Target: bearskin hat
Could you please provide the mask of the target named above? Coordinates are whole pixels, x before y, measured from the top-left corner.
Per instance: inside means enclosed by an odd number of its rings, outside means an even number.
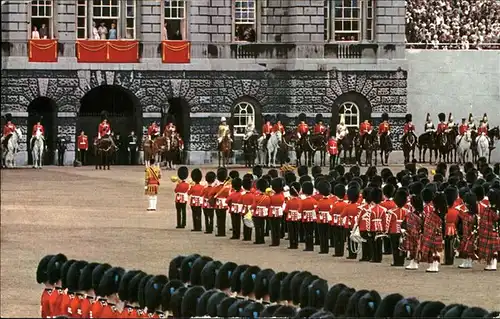
[[[193,286],[187,290],[182,301],[181,306],[181,310],[182,316],[186,318],[190,318],[196,316],[197,304],[197,303],[201,296],[205,293],[205,289],[203,287],[199,286]]]
[[[352,295],[356,292],[355,289],[351,288],[344,288],[339,294],[337,298],[337,299],[333,313],[335,317],[340,317],[344,315],[346,311],[347,307],[347,306]]]
[[[412,114],[406,114],[405,117],[405,123],[408,123],[412,121]]]
[[[384,112],[381,117],[382,119],[382,121],[388,121],[389,119],[389,117],[388,113],[386,113]]]
[[[446,196],[444,192],[437,192],[432,202],[433,202],[434,207],[436,212],[439,214],[444,216],[444,214],[446,214],[448,208],[447,205]]]
[[[259,318],[265,307],[262,303],[256,302],[252,302],[245,307],[243,311],[239,316],[241,317],[250,318]]]
[[[392,171],[388,168],[383,168],[381,171],[380,176],[381,176],[383,181],[386,182],[389,177],[393,176],[393,175]]]
[[[271,122],[271,116],[269,115],[265,115],[264,118],[264,122]]]
[[[418,305],[419,305],[419,301],[417,299],[413,298],[406,298],[408,299],[403,299],[398,302],[395,307],[393,314],[393,318],[412,318]]]
[[[201,284],[201,273],[203,269],[207,263],[213,260],[211,257],[206,256],[202,256],[197,258],[193,264],[190,275],[190,284],[194,286],[202,285]]]
[[[318,123],[323,122],[323,116],[320,112],[319,114],[316,114],[315,118],[315,122]]]
[[[216,289],[210,289],[212,290],[205,291],[198,299],[196,306],[196,315],[197,317],[201,317],[207,315],[207,309],[208,301],[213,294],[221,292]]]
[[[215,182],[216,178],[216,176],[215,172],[211,171],[210,171],[206,173],[205,178],[205,179],[208,184],[211,184]]]
[[[242,180],[238,177],[234,178],[233,178],[231,182],[232,188],[232,189],[236,191],[240,191],[242,186]]]
[[[252,187],[253,181],[250,179],[246,179],[245,177],[242,181],[242,186],[244,190],[249,191],[253,188]]]
[[[346,190],[345,185],[341,184],[336,184],[334,188],[333,189],[333,194],[340,199],[344,199],[346,192]]]
[[[307,175],[304,175],[299,178],[299,183],[302,185],[307,182],[311,182],[312,184],[312,180],[311,176]]]
[[[270,284],[271,280],[275,273],[272,269],[264,269],[257,273],[255,280],[254,289],[255,298],[256,300],[264,298],[265,296],[270,294]]]
[[[319,277],[315,275],[309,275],[311,276],[306,276],[306,277],[303,281],[300,286],[299,293],[299,303],[301,307],[305,307],[309,305],[309,286],[317,279],[319,279]]]
[[[66,276],[66,286],[69,292],[75,292],[79,291],[79,280],[81,275],[84,268],[88,263],[87,262],[82,260],[83,261],[78,261],[73,263],[70,267]]]
[[[477,201],[480,201],[484,199],[485,193],[484,188],[480,185],[476,185],[472,187],[472,192],[476,195],[477,199]]]
[[[290,195],[293,196],[299,196],[301,189],[301,184],[298,182],[294,182],[290,184]]]
[[[182,287],[178,289],[172,294],[172,296],[170,302],[170,306],[172,313],[174,317],[181,317],[182,315],[182,301],[187,290],[187,288],[186,287]]]
[[[384,196],[389,199],[389,198],[393,198],[395,194],[396,189],[395,188],[392,184],[387,184],[383,187],[382,191]]]
[[[349,189],[348,187],[346,194],[347,192],[347,197],[350,202],[353,203],[357,202],[359,198],[359,188],[355,187],[350,187]]]
[[[447,187],[444,192],[446,197],[446,202],[448,207],[452,207],[458,197],[458,191],[456,187],[452,186],[448,187]]]
[[[219,261],[210,261],[210,262],[206,264],[201,273],[202,279],[201,278],[202,282],[201,281],[202,286],[206,289],[211,289],[215,287],[215,283],[216,275],[218,271],[222,266],[222,263]]]
[[[328,284],[326,280],[318,278],[319,279],[314,280],[310,286],[308,288],[308,306],[310,306],[314,307],[318,309],[322,308],[325,302],[327,293],[328,293]]]
[[[249,266],[241,275],[241,292],[243,296],[247,296],[253,292],[254,291],[257,274],[262,270],[259,267],[255,266]]]
[[[120,282],[118,290],[118,295],[120,299],[121,300],[125,302],[130,302],[130,297],[134,300],[138,299],[137,298],[137,287],[140,279],[133,281],[136,276],[141,273],[145,276],[146,274],[139,270],[130,270],[125,273]],[[132,282],[135,286],[135,290],[129,291],[131,290]],[[132,292],[132,294],[129,293]]]
[[[347,288],[347,286],[342,283],[338,283],[340,284],[336,284],[330,288],[326,295],[325,300],[325,302],[323,308],[328,311],[333,311],[339,295],[342,291],[343,290]]]
[[[310,182],[306,182],[302,184],[302,192],[306,195],[310,196],[313,195],[314,191],[314,187],[312,183]]]
[[[308,167],[304,165],[297,167],[297,173],[299,177],[301,177],[307,175],[308,175]]]
[[[176,123],[175,118],[175,116],[173,114],[169,113],[166,115],[166,119],[165,119],[167,124],[171,124],[170,123],[174,124]]]
[[[250,267],[250,266],[245,264],[243,265],[238,265],[234,270],[232,273],[231,280],[231,291],[234,292],[239,293],[241,290],[241,284],[242,276],[246,269]]]
[[[294,275],[291,281],[290,285],[291,299],[294,305],[299,305],[300,303],[300,289],[302,284],[307,278],[312,276],[311,272],[306,271],[302,271]]]
[[[106,120],[108,120],[108,112],[104,110],[101,112],[101,121]]]
[[[229,308],[227,312],[227,316],[231,318],[232,317],[241,317],[242,314],[246,306],[247,306],[253,302],[252,300],[238,300],[232,304]]]
[[[78,284],[78,290],[81,291],[88,291],[92,289],[92,278],[93,270],[100,264],[96,263],[89,263],[83,268],[81,273],[80,276]]]
[[[456,304],[454,304],[450,306],[452,307],[445,307],[441,312],[441,318],[461,318],[462,316],[462,314],[468,307],[464,305]]]
[[[445,113],[439,113],[438,115],[438,119],[442,122],[444,122],[446,120],[446,116]]]
[[[427,187],[426,187],[422,190],[421,195],[422,199],[424,203],[428,203],[432,201],[434,199],[435,193],[431,188]]]
[[[239,172],[235,170],[231,170],[229,173],[229,177],[232,179],[237,178],[241,177],[240,176]]]
[[[397,207],[401,208],[404,207],[407,202],[408,194],[406,190],[402,189],[398,189],[395,193],[394,197],[394,201]]]
[[[405,298],[401,294],[395,293],[386,296],[385,298],[381,300],[379,306],[377,307],[375,312],[371,312],[362,314],[360,308],[360,313],[361,317],[365,317],[386,318],[390,318],[392,317],[397,304],[400,301]]]
[[[320,181],[317,185],[316,189],[317,189],[320,194],[326,197],[330,195],[331,191],[331,188],[330,183],[329,183],[326,181]]]
[[[177,257],[173,258],[169,264],[168,277],[171,279],[169,280],[176,279],[180,279],[180,271],[182,263],[183,259],[184,261],[185,256],[175,256]],[[193,172],[195,171],[194,169]],[[200,173],[201,175],[201,170]]]
[[[60,280],[62,279],[61,276],[61,272],[63,265],[67,260],[66,256],[62,254],[57,254],[51,258],[47,265],[47,280],[49,284],[54,285]]]
[[[125,273],[124,269],[120,267],[114,267],[107,270],[104,274],[100,282],[98,287],[99,295],[104,297],[112,295],[118,292],[120,282],[122,278]]]
[[[299,123],[300,122],[305,122],[307,118],[306,114],[304,113],[300,113],[298,116]]]
[[[269,184],[267,185],[270,185],[272,178],[268,175],[263,175],[261,178],[265,180],[267,180],[265,181]]]
[[[196,260],[196,259],[201,256],[197,254],[193,254],[184,258],[181,264],[180,273],[180,280],[184,282],[184,283],[188,283],[190,279],[191,272],[193,265]]]
[[[447,311],[452,308],[459,305],[460,304],[454,303],[450,304],[447,304],[440,312],[439,316],[437,317],[442,318],[443,318]],[[460,318],[460,317],[461,316],[457,317]]]
[[[282,281],[285,279],[288,274],[289,273],[283,272],[274,273],[270,280],[268,289],[269,289],[270,302],[277,302],[281,300],[280,297],[280,290]]]
[[[274,317],[274,314],[278,309],[282,305],[267,305],[260,314],[259,317],[260,318],[270,318]]]
[[[290,186],[291,184],[292,183],[296,181],[297,179],[296,175],[292,172],[289,171],[284,174],[284,178],[286,183],[286,185]]]
[[[435,301],[437,302],[430,302],[423,307],[421,314],[420,314],[422,318],[435,318],[439,316],[440,312],[445,306],[446,305],[441,302]]]
[[[225,293],[221,292],[216,292],[208,299],[207,306],[207,315],[211,317],[217,317],[217,307],[223,299],[224,300],[227,296]]]
[[[282,305],[274,312],[273,316],[277,318],[293,318],[296,314],[297,311],[295,307],[290,306],[286,305]]]
[[[162,310],[164,311],[171,310],[171,305],[170,307],[172,296],[177,290],[184,287],[184,282],[183,284],[181,280],[173,279],[175,280],[171,280],[163,286],[161,294],[161,300]]]
[[[263,170],[261,166],[257,165],[253,167],[252,170],[253,175],[257,177],[258,178],[260,178],[263,174]]]
[[[197,184],[201,182],[202,178],[202,173],[200,169],[196,168],[191,171],[191,179]]]
[[[163,275],[158,275],[151,278],[147,283],[145,289],[145,304],[149,311],[154,311],[161,306],[161,293],[164,287],[168,281],[167,277]]]
[[[346,308],[345,312],[345,316],[349,318],[354,317],[352,318],[357,317],[359,299],[367,293],[370,292],[367,290],[357,290],[359,291],[355,291],[353,295],[349,298]]]
[[[224,167],[218,168],[216,176],[218,181],[221,182],[225,182],[227,180],[228,176],[228,170]]]
[[[271,182],[271,186],[273,190],[275,193],[279,193],[283,192],[284,186],[284,180],[281,178],[274,178]]]
[[[282,122],[282,124],[284,120],[284,116],[282,114],[278,113],[277,115],[276,113],[276,121],[278,122]]]
[[[311,174],[315,179],[316,177],[317,176],[322,174],[322,168],[319,166],[313,166],[311,170]]]
[[[291,284],[294,277],[298,274],[299,274],[299,271],[293,271],[289,273],[285,277],[281,282],[280,289],[280,296],[279,300],[284,301],[292,301]]]
[[[380,310],[381,302],[381,298],[378,292],[373,290],[366,293],[359,298],[357,311],[356,315],[362,318],[380,318],[375,315]]]
[[[48,264],[54,255],[47,255],[41,259],[37,267],[36,276],[37,283],[41,284],[47,282],[48,280],[48,275],[47,268]]]
[[[186,166],[182,166],[178,168],[177,174],[179,179],[183,181],[187,179],[189,175],[189,171],[187,167]]]
[[[221,301],[217,307],[217,316],[222,318],[227,317],[228,317],[228,313],[229,309],[234,303],[238,301],[239,300],[233,297],[226,297]]]
[[[424,206],[424,201],[422,200],[422,196],[418,195],[413,195],[410,200],[410,202],[412,206],[415,210],[417,212],[423,212]]]
[[[265,193],[266,189],[270,186],[269,185],[266,179],[262,178],[260,178],[256,183],[256,187],[260,192]]]
[[[468,184],[474,184],[477,179],[477,171],[474,170],[474,169],[471,169],[467,170],[465,175],[465,179]]]
[[[218,271],[216,275],[215,282],[215,288],[222,290],[230,289],[231,285],[231,278],[233,273],[237,267],[237,266],[238,265],[233,262],[227,262],[221,266]]]
[[[488,197],[490,204],[491,208],[495,209],[498,211],[500,208],[500,190],[498,189],[493,189],[488,193]]]
[[[5,116],[5,118],[7,122],[12,121],[12,114],[10,113],[6,113]]]

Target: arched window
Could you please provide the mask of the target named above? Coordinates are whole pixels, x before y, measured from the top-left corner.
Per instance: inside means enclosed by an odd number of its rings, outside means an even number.
[[[234,108],[233,115],[233,132],[234,136],[245,136],[245,130],[247,125],[251,120],[255,125],[255,107],[251,104],[245,101],[243,101],[236,104]]]
[[[344,114],[345,118],[345,123],[347,127],[353,127],[358,128],[360,123],[360,115],[359,108],[355,103],[351,102],[345,102],[341,104],[339,111],[339,120],[341,114]]]

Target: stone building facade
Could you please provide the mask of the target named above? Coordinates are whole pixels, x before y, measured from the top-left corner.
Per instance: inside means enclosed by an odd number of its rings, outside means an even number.
[[[335,126],[344,103],[356,104],[358,110],[358,122],[369,117],[377,124],[383,112],[388,112],[395,131],[393,135],[396,148],[400,146],[397,137],[402,128],[407,108],[407,67],[404,48],[404,0],[377,1],[374,9],[373,41],[363,41],[352,43],[325,41],[325,0],[269,0],[257,1],[257,43],[232,42],[234,33],[234,0],[193,0],[187,2],[187,38],[191,43],[191,62],[187,64],[162,64],[160,50],[162,22],[160,2],[152,0],[137,1],[137,38],[140,43],[140,63],[120,64],[102,63],[78,63],[75,54],[76,28],[75,24],[76,4],[62,0],[55,3],[59,59],[57,63],[29,63],[27,57],[28,28],[23,28],[29,18],[30,3],[11,1],[2,6],[2,64],[1,111],[13,113],[15,123],[27,133],[34,101],[42,96],[51,100],[52,105],[54,132],[67,137],[69,152],[65,160],[70,163],[74,158],[75,141],[84,97],[93,90],[104,85],[122,87],[135,107],[132,117],[138,128],[144,130],[153,119],[159,121],[175,108],[176,119],[183,121],[181,134],[185,137],[189,163],[209,163],[216,148],[216,129],[221,117],[233,118],[236,104],[243,102],[250,103],[254,108],[257,127],[261,124],[262,116],[281,114],[288,118],[287,125],[293,128],[297,115],[305,112],[312,123],[316,114],[321,113],[328,122]],[[21,150],[26,152],[27,144],[22,143]]]

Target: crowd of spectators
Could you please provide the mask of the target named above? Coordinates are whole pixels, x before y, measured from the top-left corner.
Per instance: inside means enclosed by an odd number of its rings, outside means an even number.
[[[500,1],[495,0],[406,0],[406,41],[409,47],[429,49],[457,49],[461,50],[476,49],[500,49]]]

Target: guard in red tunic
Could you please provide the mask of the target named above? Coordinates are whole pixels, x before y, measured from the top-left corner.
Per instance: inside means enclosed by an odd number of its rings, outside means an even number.
[[[337,141],[335,138],[336,137],[332,135],[329,139],[327,145],[327,153],[328,151],[330,161],[329,162],[330,170],[333,170],[337,161],[338,152]]]
[[[198,232],[202,230],[202,218],[203,196],[204,186],[200,184],[203,176],[200,169],[196,168],[191,171],[191,178],[194,184],[190,188],[187,195],[190,195],[190,203],[192,214],[193,227],[192,231],[196,231]]]
[[[207,184],[204,189],[203,196],[203,211],[205,222],[205,234],[209,234],[213,233],[213,223],[215,204],[212,198],[211,200],[214,187],[214,185],[216,178],[216,174],[212,171],[208,171],[205,176],[205,180]]]
[[[45,138],[45,132],[44,127],[41,123],[42,116],[37,121],[37,123],[33,125],[30,142],[30,149],[34,148],[33,147],[33,141],[35,137],[39,134],[43,137],[41,138]]]
[[[278,177],[271,180],[271,186],[273,193],[270,197],[270,203],[269,216],[268,220],[270,224],[270,233],[272,242],[270,246],[280,246],[281,230],[281,223],[285,207],[284,183],[284,179]]]
[[[79,305],[79,309],[77,309],[76,314],[79,315],[79,318],[91,318],[90,313],[92,307],[95,301],[95,293],[93,289],[92,282],[92,275],[95,268],[100,265],[97,263],[88,263],[82,270],[79,281],[79,290],[84,293],[84,298],[80,301]]]
[[[15,132],[16,128],[15,124],[12,121],[12,115],[9,113],[7,113],[6,115],[5,113],[6,123],[3,128],[3,134],[1,140],[3,146],[6,147],[7,145],[8,138]]]
[[[356,244],[352,242],[349,235],[356,224],[358,223],[357,218],[360,209],[359,206],[359,187],[349,187],[346,192],[348,204],[344,209],[340,217],[344,228],[345,229],[345,233],[348,239],[348,250],[349,254],[347,259],[357,259],[357,249]]]
[[[108,121],[108,116],[106,111],[103,111],[101,115],[103,121],[99,124],[98,129],[98,140],[100,140],[104,138],[108,138],[111,143],[116,150],[116,145],[113,138],[111,138],[111,127]]]
[[[227,199],[230,193],[231,187],[230,183],[228,179],[228,172],[226,168],[222,167],[217,170],[216,176],[217,178],[217,185],[212,191],[212,195],[215,200],[215,206],[216,222],[217,230],[216,237],[226,237],[226,218],[228,206],[227,203]]]
[[[160,128],[156,122],[157,121],[152,121],[151,125],[148,128],[148,138],[149,140],[153,140],[160,136]]]
[[[243,206],[241,202],[242,192],[242,180],[238,177],[232,179],[231,184],[232,189],[227,199],[227,204],[231,218],[232,232],[232,237],[229,239],[240,239],[241,231],[241,222],[242,220],[241,215],[243,210]]]
[[[61,288],[63,289],[63,293],[60,304],[59,306],[60,310],[59,312],[66,316],[68,316],[68,308],[70,308],[70,305],[72,300],[75,296],[75,292],[68,289],[67,283],[68,283],[67,279],[67,275],[71,266],[77,262],[78,261],[71,259],[73,260],[69,260],[64,263],[62,268],[61,269]]]
[[[189,193],[190,185],[186,181],[189,175],[189,169],[185,166],[180,166],[177,172],[177,175],[179,179],[176,186],[174,190],[175,196],[175,206],[176,210],[177,224],[176,229],[185,228],[186,224],[186,209],[189,197]]]
[[[61,312],[61,308],[60,306],[63,298],[62,279],[61,275],[62,273],[62,268],[64,264],[67,260],[66,256],[62,254],[57,254],[51,258],[47,266],[48,283],[54,287],[54,290],[50,296],[49,301],[49,312],[51,317],[66,315]]]
[[[314,251],[314,231],[317,219],[317,202],[313,196],[314,190],[314,186],[311,182],[307,181],[302,184],[301,188],[303,193],[305,197],[301,202],[301,208],[300,213],[302,217],[302,224],[304,228],[305,242],[305,247],[304,251]]]
[[[163,136],[171,135],[174,131],[175,133],[177,129],[175,123],[175,119],[171,114],[167,115],[166,124],[163,131]]]
[[[104,275],[108,270],[112,268],[110,264],[101,264],[96,267],[92,273],[92,288],[94,292],[94,297],[89,313],[89,318],[100,318],[102,310],[107,304],[105,296],[100,288],[100,284]]]
[[[120,282],[123,277],[125,273],[125,269],[118,267],[113,267],[105,272],[99,284],[99,294],[105,296],[105,299],[101,300],[102,309],[99,314],[92,318],[120,318],[120,314],[117,307],[121,302],[118,293]]]
[[[456,208],[458,212],[459,220],[458,225],[462,225],[457,230],[461,238],[460,245],[458,249],[459,257],[464,259],[462,263],[458,267],[462,269],[468,269],[472,268],[472,262],[476,259],[475,244],[477,237],[477,232],[478,222],[476,216],[478,212],[479,205],[478,204],[476,195],[469,191],[464,198],[464,203]]]
[[[360,145],[364,145],[364,141],[366,137],[367,134],[371,134],[373,130],[373,128],[368,119],[365,119],[360,125],[359,131],[360,137]]]
[[[403,245],[403,249],[407,254],[410,261],[409,265],[404,268],[407,270],[417,270],[419,265],[419,252],[421,241],[421,237],[423,225],[423,217],[424,205],[421,196],[417,195],[411,197],[411,210],[407,211],[403,222],[401,226],[402,227]]]
[[[395,187],[391,184],[387,184],[382,187],[383,196],[383,200],[381,204],[387,211],[394,210],[392,209],[398,208],[397,207],[393,198],[395,194]],[[390,239],[390,235],[389,237],[384,237],[383,240],[383,252],[385,255],[389,255],[393,253],[392,248],[393,244],[392,246]],[[406,205],[406,200],[405,203]]]
[[[301,188],[300,183],[296,182],[292,182],[290,185],[290,197],[286,204],[285,210],[288,232],[289,241],[289,245],[288,249],[298,249],[299,237],[299,229],[301,226],[301,216],[300,212],[301,208],[301,203],[302,201],[299,196]]]
[[[438,272],[439,270],[441,255],[443,248],[443,243],[444,219],[447,211],[446,198],[445,193],[436,193],[432,202],[432,204],[427,204],[424,208],[424,228],[422,237],[421,252],[421,260],[429,263],[429,267],[425,272]],[[424,192],[431,192],[431,190],[426,188],[422,194],[423,199],[425,200]]]
[[[371,196],[372,196],[373,204],[368,209],[370,216],[370,228],[369,230],[371,234],[370,237],[372,245],[372,257],[371,262],[379,263],[382,262],[382,253],[383,241],[381,236],[387,232],[383,220],[386,214],[387,210],[381,204],[383,200],[383,194],[381,189],[377,187],[378,188],[373,188]]]
[[[454,187],[449,187],[445,189],[446,200],[448,208],[445,218],[445,234],[444,240],[445,248],[444,246],[445,254],[445,265],[454,265],[455,250],[454,243],[457,238],[457,226],[459,213],[457,209],[455,204],[458,197],[458,190]]]
[[[316,117],[316,123],[313,130],[314,134],[317,134],[322,135],[326,137],[328,132],[328,127],[324,124],[323,119],[323,115],[321,114],[317,114]]]
[[[66,311],[67,311],[67,315],[71,318],[81,318],[81,312],[80,305],[82,301],[85,297],[85,292],[80,289],[79,284],[80,278],[84,268],[89,264],[85,261],[77,261],[71,265],[67,274],[67,284],[68,294],[70,297],[70,301]]]
[[[147,282],[144,293],[145,305],[147,309],[149,318],[163,318],[164,314],[161,310],[162,292],[163,289],[167,283],[169,279],[164,275],[157,275],[152,278]]]
[[[252,207],[254,199],[253,183],[253,179],[247,175],[243,177],[242,183],[243,191],[240,202],[241,202],[242,206],[241,218],[243,219],[248,212],[252,212]],[[247,225],[243,224],[243,241],[252,241],[252,228],[248,227]]]
[[[263,126],[262,127],[262,135],[267,138],[265,139],[267,140],[269,139],[273,131],[273,126],[271,123],[271,117],[268,115],[266,115],[265,118],[265,122]]]
[[[488,136],[488,129],[487,122],[482,121],[477,131],[478,135],[476,138],[476,144],[477,142],[481,136],[485,136],[488,140],[489,143],[490,141],[490,140]]]
[[[78,149],[78,161],[80,161],[82,165],[85,165],[86,160],[86,156],[88,149],[89,144],[88,143],[88,137],[82,129],[77,139]]]
[[[50,297],[54,290],[54,286],[49,283],[48,276],[47,267],[50,260],[55,256],[51,255],[47,255],[41,259],[38,265],[36,273],[36,279],[38,284],[44,284],[44,289],[41,296],[40,304],[40,308],[41,318],[51,318],[50,311],[50,306],[49,301]]]
[[[269,185],[266,179],[261,178],[256,182],[257,191],[259,191],[254,194],[254,198],[252,206],[252,212],[254,224],[255,232],[255,240],[254,244],[265,244],[265,240],[264,236],[265,230],[265,221],[269,214],[269,210],[271,202],[270,197],[266,192]]]
[[[399,189],[394,196],[394,202],[396,207],[391,209],[387,211],[384,217],[384,224],[390,239],[391,247],[393,258],[393,262],[390,266],[400,267],[404,267],[405,256],[404,252],[399,249],[400,247],[401,235],[402,224],[405,219],[407,211],[404,207],[407,201],[408,193],[403,189]]]
[[[325,180],[321,180],[317,185],[317,189],[322,198],[317,201],[317,224],[320,246],[320,254],[329,254],[329,232],[330,224],[332,220],[334,202],[330,196],[331,192],[331,187],[330,183]]]
[[[443,113],[439,113],[438,116],[440,122],[439,123],[437,127],[437,133],[438,135],[446,132],[448,128],[448,124],[446,122],[446,115]]]
[[[332,234],[333,239],[334,255],[336,257],[344,257],[345,243],[346,234],[342,220],[341,215],[344,210],[348,205],[348,201],[344,200],[346,193],[345,185],[340,183],[341,184],[336,184],[333,190],[334,198],[332,209],[332,218],[330,224],[330,230]]]
[[[413,134],[415,137],[416,139],[415,130],[415,126],[412,122],[412,114],[407,114],[405,115],[405,119],[404,132],[403,139],[409,134]]]
[[[310,134],[308,125],[306,122],[306,114],[302,113],[298,116],[299,123],[297,127],[297,136],[300,140]]]
[[[490,271],[494,271],[497,269],[498,253],[500,249],[500,190],[496,189],[492,189],[488,194],[490,205],[485,207],[481,207],[478,212],[479,221],[477,247],[479,259],[486,261],[487,265],[484,270]]]
[[[285,134],[285,128],[283,124],[282,123],[282,117],[279,113],[277,116],[277,122],[273,127],[273,132],[277,132],[280,131],[284,136]]]
[[[466,118],[462,118],[462,122],[459,127],[459,134],[462,136],[464,136],[467,131],[469,130],[469,126],[466,120]]]
[[[387,113],[383,113],[382,116],[382,121],[379,125],[377,134],[381,143],[383,138],[386,138],[387,147],[388,151],[392,150],[392,142],[389,136],[391,132],[391,128],[389,122],[389,116]]]

